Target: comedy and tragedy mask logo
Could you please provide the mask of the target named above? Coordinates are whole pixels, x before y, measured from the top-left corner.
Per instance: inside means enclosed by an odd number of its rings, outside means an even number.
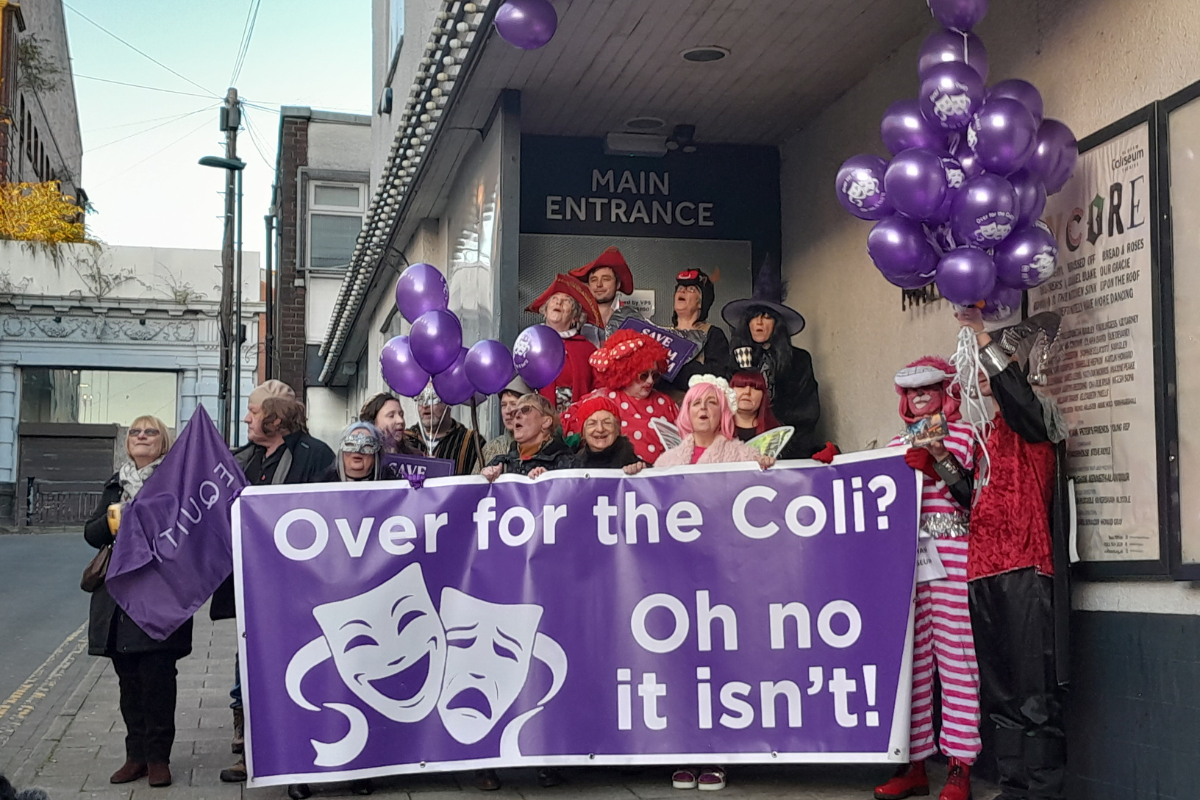
[[[551,669],[552,685],[538,703],[509,722],[503,729],[500,745],[501,755],[519,757],[519,732],[561,689],[567,673],[567,655],[553,639],[538,631],[544,609],[533,604],[500,604],[485,602],[448,586],[441,594],[440,614],[435,609],[419,564],[411,564],[389,580],[362,594],[312,609],[323,634],[302,647],[290,660],[285,678],[288,695],[298,706],[315,712],[321,709],[303,696],[300,685],[306,673],[331,658],[344,684],[367,706],[391,720],[407,724],[422,721],[436,709],[444,728],[457,741],[468,746],[485,738],[508,712],[525,686],[532,660],[542,661]],[[350,731],[339,741],[328,743],[312,740],[315,767],[341,767],[359,756],[368,742],[369,725],[361,707],[340,703],[324,703],[322,707],[342,713],[350,722]]]
[[[970,112],[971,98],[966,93],[967,87],[961,84],[956,84],[955,88],[960,92],[952,94],[943,92],[939,89],[935,89],[929,96],[935,114],[942,123],[951,118],[967,117]],[[971,135],[970,130],[967,137]]]
[[[975,235],[977,239],[988,241],[1000,241],[1007,237],[1012,229],[1012,225],[994,221],[985,224],[979,225],[976,230]]]
[[[859,176],[852,180],[845,189],[845,193],[848,200],[859,208],[863,208],[869,200],[877,197],[880,192],[879,180],[865,176]]]
[[[1035,280],[1040,283],[1048,279],[1054,274],[1056,267],[1056,261],[1054,255],[1049,252],[1043,251],[1036,254],[1029,265],[1023,272],[1026,277],[1029,277],[1029,272],[1033,272],[1036,276]]]

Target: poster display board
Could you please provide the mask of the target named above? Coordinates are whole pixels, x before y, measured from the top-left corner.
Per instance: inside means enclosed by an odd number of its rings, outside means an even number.
[[[1157,230],[1156,221],[1157,157],[1154,117],[1148,109],[1083,141],[1076,172],[1060,193],[1049,198],[1043,220],[1050,226],[1060,246],[1058,270],[1050,281],[1029,292],[1029,313],[1052,311],[1061,315],[1061,356],[1048,385],[1069,423],[1068,470],[1076,485],[1078,554],[1083,562],[1117,562],[1126,574],[1165,572],[1160,527],[1160,450],[1156,354]],[[1121,574],[1118,565],[1109,575]]]

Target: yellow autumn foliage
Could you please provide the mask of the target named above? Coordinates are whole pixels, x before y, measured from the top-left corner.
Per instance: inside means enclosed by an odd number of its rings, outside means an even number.
[[[85,241],[85,230],[82,213],[74,198],[62,194],[58,181],[41,183],[0,183],[0,239],[38,242],[48,244]]]

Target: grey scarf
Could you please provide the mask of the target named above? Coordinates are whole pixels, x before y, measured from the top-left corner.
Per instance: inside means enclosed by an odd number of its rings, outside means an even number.
[[[122,490],[122,502],[126,503],[134,499],[142,487],[144,483],[162,462],[165,457],[161,456],[154,461],[139,469],[132,460],[125,462],[119,469],[119,480]]]

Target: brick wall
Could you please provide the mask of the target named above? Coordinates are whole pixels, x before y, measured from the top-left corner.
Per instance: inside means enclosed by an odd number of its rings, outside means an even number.
[[[281,240],[278,264],[280,289],[277,307],[279,316],[278,327],[279,379],[293,387],[299,397],[305,397],[304,373],[306,336],[305,325],[305,287],[295,285],[302,256],[297,251],[299,225],[303,223],[297,191],[297,169],[307,165],[309,120],[286,118],[283,122],[282,148],[278,178],[280,189],[279,220]]]

